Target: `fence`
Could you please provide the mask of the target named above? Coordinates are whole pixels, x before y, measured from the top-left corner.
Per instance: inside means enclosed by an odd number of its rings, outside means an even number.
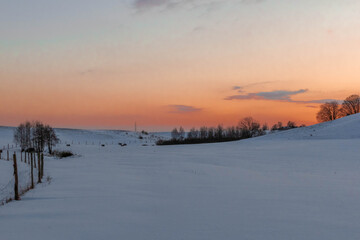
[[[35,182],[41,183],[44,175],[44,157],[42,153],[16,152],[12,154],[9,153],[9,150],[6,150],[6,153],[2,152],[4,156],[0,156],[0,161],[5,161],[12,162],[13,168],[10,168],[13,174],[10,180],[6,183],[0,186],[0,206],[12,200],[19,200],[21,195],[31,189],[35,187]]]

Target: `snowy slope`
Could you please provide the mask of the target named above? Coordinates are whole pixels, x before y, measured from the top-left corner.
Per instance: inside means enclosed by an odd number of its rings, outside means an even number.
[[[159,134],[155,133],[150,133],[147,135],[133,132],[129,131],[115,130],[91,130],[69,129],[57,128],[59,129],[55,129],[56,133],[63,144],[67,143],[74,144],[92,144],[96,145],[103,144],[109,144],[107,145],[122,143],[133,145],[133,144],[138,145],[146,144],[150,145],[154,144],[160,138],[166,138],[166,134],[164,133]],[[0,127],[0,149],[7,148],[8,144],[10,146],[15,145],[13,141],[14,127]],[[138,139],[141,135],[142,139]]]
[[[10,203],[0,207],[0,239],[12,240],[19,239],[37,240],[42,239],[152,239],[156,240],[199,239],[213,240],[224,239],[277,240],[360,239],[360,147],[360,139],[353,133],[358,128],[358,115],[333,122],[252,139],[225,143],[175,146],[149,147],[133,144],[123,148],[115,144],[102,147],[95,145],[73,144],[67,148],[77,153],[77,157],[65,159],[46,158],[45,174],[52,177],[51,184],[38,185],[35,189],[22,197],[22,201]],[[70,131],[61,136],[69,135],[68,142],[78,136],[78,141],[88,139]],[[92,134],[95,142],[104,141],[103,134]],[[314,129],[318,136],[311,138],[306,135]]]
[[[137,133],[129,131],[115,130],[89,130],[67,129],[56,129],[57,134],[63,143],[78,144],[96,144],[94,145],[105,144],[110,145],[112,144],[125,143],[129,145],[134,145],[132,144],[139,145],[146,144],[153,145],[158,140],[160,136],[151,133],[147,135],[145,134]],[[138,138],[141,136],[142,139]]]
[[[279,139],[347,139],[360,138],[360,114],[353,115],[338,119],[334,121],[322,123],[306,127],[289,130],[275,133],[262,137],[262,139],[272,140]]]

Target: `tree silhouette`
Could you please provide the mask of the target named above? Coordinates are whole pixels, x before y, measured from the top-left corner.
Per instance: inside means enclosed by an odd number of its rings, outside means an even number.
[[[320,108],[319,112],[318,112],[316,117],[319,122],[325,122],[334,120],[340,117],[341,117],[341,111],[339,107],[339,104],[335,101],[331,101],[333,102],[326,102],[326,103],[321,105]]]
[[[355,95],[355,94],[346,98],[342,104],[342,109],[341,109],[343,116],[346,116],[358,113],[360,112],[360,99],[359,95]]]

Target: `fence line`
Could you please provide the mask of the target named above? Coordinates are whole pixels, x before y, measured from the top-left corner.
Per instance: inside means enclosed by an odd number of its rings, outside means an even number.
[[[4,185],[0,185],[0,206],[14,199],[19,201],[19,195],[21,196],[26,192],[34,187],[34,175],[37,174],[32,174],[35,167],[31,163],[30,159],[33,159],[32,163],[36,162],[36,154],[32,153],[25,153],[28,157],[20,158],[20,162],[16,155],[16,152],[14,152],[12,159],[8,159],[13,161],[13,175],[10,180]],[[44,161],[43,160],[43,153],[38,155],[38,163],[37,168],[35,168],[38,172],[38,183],[41,182],[44,173],[43,170]],[[0,161],[8,161],[7,159],[1,158]],[[23,161],[23,160],[27,159],[27,162]],[[20,153],[22,157],[22,152],[20,152]]]

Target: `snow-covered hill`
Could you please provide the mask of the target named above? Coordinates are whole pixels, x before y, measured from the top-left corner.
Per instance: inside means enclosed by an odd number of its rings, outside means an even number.
[[[291,139],[347,139],[360,138],[360,114],[356,114],[328,122],[322,123],[302,128],[299,128],[270,134],[262,137],[263,140],[286,139],[290,140]]]
[[[284,239],[303,240],[317,240],[360,239],[360,155],[359,114],[336,121],[269,135],[264,137],[225,143],[190,145],[144,147],[139,144],[131,144],[125,148],[110,144],[105,147],[89,144],[72,144],[67,148],[76,153],[77,157],[65,159],[45,158],[45,175],[52,177],[51,184],[40,185],[22,197],[22,201],[12,202],[0,207],[0,238],[8,240],[27,239],[31,240],[46,239],[60,240],[65,239],[138,239],[175,240],[179,239],[196,240],[200,239],[213,240],[225,239],[274,240]],[[97,142],[118,140],[123,137],[123,133],[103,131],[63,130],[57,132],[64,141],[92,141]],[[11,162],[1,162],[0,171],[11,171]],[[8,135],[0,133],[0,139]],[[136,136],[130,137],[125,138],[135,140]]]
[[[67,143],[74,144],[87,144],[91,145],[92,144],[96,145],[103,144],[111,145],[112,144],[125,143],[128,145],[141,145],[145,144],[150,145],[154,145],[156,141],[160,138],[166,138],[166,134],[162,133],[161,134],[153,133],[145,134],[128,131],[118,130],[92,130],[70,129],[59,128],[55,129],[56,133],[63,144]],[[2,149],[5,147],[14,145],[13,136],[15,128],[13,127],[0,127],[0,148]]]

